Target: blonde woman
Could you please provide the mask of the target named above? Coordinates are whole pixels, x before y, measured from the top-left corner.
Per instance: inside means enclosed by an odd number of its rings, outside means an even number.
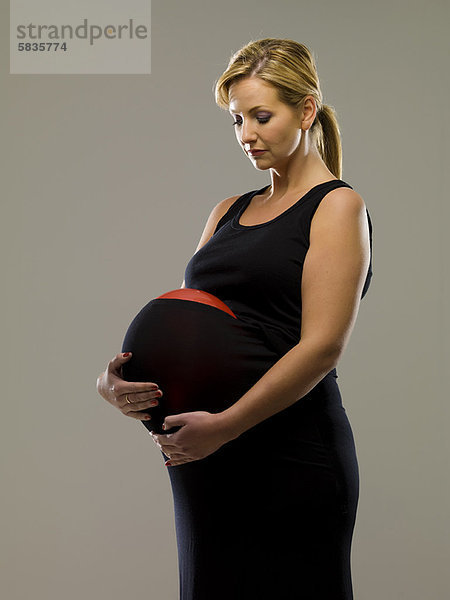
[[[368,290],[372,274],[372,225],[363,198],[341,178],[341,141],[335,111],[323,101],[314,59],[308,47],[293,40],[268,38],[250,42],[232,56],[227,68],[214,85],[217,105],[229,112],[239,147],[257,170],[270,173],[270,184],[220,201],[210,213],[197,249],[187,265],[182,287],[209,292],[225,303],[274,359],[257,379],[236,402],[221,412],[195,411],[165,417],[166,430],[178,426],[175,434],[152,433],[155,442],[170,460],[167,464],[173,492],[178,549],[181,600],[352,600],[351,547],[359,494],[359,473],[353,434],[339,391],[336,367],[347,345],[356,320],[360,301]],[[101,395],[129,417],[142,419],[142,412],[162,396],[150,384],[130,382],[120,376],[129,357],[118,354],[99,378],[97,387]],[[242,352],[242,365],[255,358]],[[236,374],[229,371],[230,388]]]

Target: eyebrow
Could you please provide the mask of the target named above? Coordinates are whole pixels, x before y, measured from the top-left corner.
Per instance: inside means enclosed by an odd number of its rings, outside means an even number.
[[[256,106],[250,109],[248,112],[251,113],[260,108],[262,108],[265,106],[263,105],[259,105],[257,106]],[[230,114],[239,114],[237,113],[232,112],[234,111],[229,110]]]

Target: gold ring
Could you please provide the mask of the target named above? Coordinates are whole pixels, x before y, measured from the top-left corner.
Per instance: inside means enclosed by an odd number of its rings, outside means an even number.
[[[128,395],[126,394],[125,398],[126,398],[127,403],[133,403],[128,399]]]

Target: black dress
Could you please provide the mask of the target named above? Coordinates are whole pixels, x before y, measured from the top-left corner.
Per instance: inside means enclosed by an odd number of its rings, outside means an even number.
[[[178,552],[180,600],[349,600],[353,598],[350,561],[352,539],[359,493],[358,465],[352,431],[339,391],[336,369],[333,369],[308,393],[292,405],[251,428],[204,459],[167,468],[173,493]],[[213,293],[228,305],[247,329],[250,352],[242,361],[259,361],[260,371],[251,367],[245,389],[249,389],[263,373],[300,340],[302,266],[308,249],[311,219],[320,202],[329,191],[348,184],[338,179],[317,185],[279,216],[265,223],[249,226],[239,224],[240,217],[253,196],[264,191],[268,186],[247,193],[238,198],[218,223],[213,236],[190,260],[185,270],[185,286]],[[362,294],[367,292],[372,274],[372,258]],[[370,247],[372,251],[372,225],[367,211],[370,234]]]

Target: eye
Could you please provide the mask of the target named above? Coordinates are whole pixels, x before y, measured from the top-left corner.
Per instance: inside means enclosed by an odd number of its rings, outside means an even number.
[[[270,119],[272,117],[263,117],[265,118],[260,117],[262,118],[257,118],[258,122],[261,124],[267,123]],[[235,126],[236,125],[240,126],[242,123],[243,122],[237,120],[231,125]]]

